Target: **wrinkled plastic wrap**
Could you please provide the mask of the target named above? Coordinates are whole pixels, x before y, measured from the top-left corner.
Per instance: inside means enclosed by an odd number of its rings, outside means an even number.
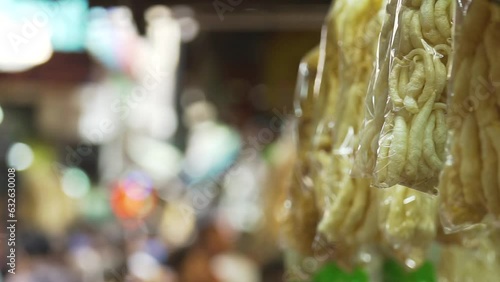
[[[315,195],[310,176],[311,164],[308,157],[312,144],[312,139],[314,132],[314,109],[315,105],[314,88],[313,86],[316,75],[319,55],[319,49],[315,48],[304,57],[299,67],[296,98],[296,125],[294,137],[297,153],[297,159],[295,162],[290,183],[288,199],[285,203],[285,233],[288,245],[298,253],[305,256],[312,254],[313,250],[313,244],[316,233],[316,227],[319,220],[319,212],[317,208]]]
[[[420,267],[425,261],[428,250],[436,237],[438,225],[437,220],[438,198],[403,186],[398,185],[387,189],[380,191],[379,223],[381,232],[382,240],[385,246],[389,247],[389,253],[402,264],[409,268],[414,269]]]
[[[330,148],[323,153],[325,160],[323,164],[324,182],[327,186],[325,212],[318,228],[319,233],[329,241],[334,242],[338,245],[347,246],[354,250],[365,244],[374,242],[377,237],[377,191],[370,189],[370,181],[366,179],[354,179],[349,175],[353,165],[353,149],[357,146],[359,130],[363,121],[363,105],[376,53],[376,44],[380,31],[384,13],[382,0],[378,1],[365,0],[353,2],[354,1],[337,0],[334,5],[333,12],[333,17],[335,32],[337,36],[339,52],[339,63],[336,67],[339,78],[337,84],[338,97],[335,106],[335,112],[325,118],[329,119],[332,129]]]
[[[500,215],[500,114],[499,110],[500,102],[500,4],[494,1],[480,0],[458,1],[457,5],[460,9],[457,18],[455,46],[456,51],[453,64],[448,116],[450,135],[448,144],[449,158],[442,175],[440,189],[442,197],[442,221],[446,232],[452,232],[475,228],[482,228]]]
[[[366,102],[367,114],[360,144],[357,155],[355,175],[368,176],[373,175],[373,183],[374,187],[387,188],[399,184],[423,191],[435,194],[438,181],[445,159],[444,152],[447,134],[447,129],[445,120],[447,92],[447,69],[451,52],[451,23],[454,15],[453,0],[391,0],[387,8],[388,12],[379,43],[379,57]]]
[[[387,90],[388,74],[390,58],[390,44],[392,40],[393,34],[392,34],[396,18],[396,11],[398,0],[389,0],[386,6],[386,11],[382,28],[379,38],[377,49],[377,58],[375,61],[375,67],[368,90],[365,101],[365,120],[360,133],[360,137],[359,146],[355,156],[355,165],[353,168],[353,176],[367,178],[371,178],[374,170],[377,156],[378,144],[379,135],[383,125],[387,98]]]
[[[319,260],[315,257],[326,249],[330,249],[329,245],[323,243],[321,239],[317,237],[317,225],[324,210],[327,187],[326,174],[324,169],[329,162],[328,154],[331,150],[332,135],[329,129],[329,120],[333,115],[336,103],[336,96],[338,92],[335,87],[338,77],[337,70],[338,60],[336,38],[332,17],[334,9],[331,9],[323,26],[320,47],[305,57],[299,68],[299,76],[297,86],[297,95],[295,100],[297,121],[296,140],[299,153],[290,191],[289,222],[286,226],[289,234],[293,234],[296,239],[290,242],[292,246],[299,254],[294,254],[295,259],[288,264],[288,269],[305,281],[308,281],[311,271],[305,268],[303,263],[311,259],[316,265],[320,265],[331,258],[329,252]],[[301,207],[301,211],[296,211],[294,206]],[[304,224],[294,224],[298,222]]]
[[[334,16],[338,7],[332,5],[323,25],[320,47],[320,52],[318,70],[314,86],[314,92],[317,93],[318,105],[315,109],[316,113],[315,119],[316,121],[315,134],[313,138],[313,145],[310,156],[312,165],[311,180],[314,184],[318,208],[323,213],[325,209],[327,195],[329,192],[329,185],[331,182],[331,173],[327,170],[332,164],[332,159],[330,156],[332,148],[333,136],[332,130],[334,114],[339,93],[338,88],[338,65],[339,61],[338,54],[337,36],[335,26]]]

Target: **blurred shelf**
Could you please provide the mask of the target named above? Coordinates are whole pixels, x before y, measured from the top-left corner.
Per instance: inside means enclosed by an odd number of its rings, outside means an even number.
[[[121,4],[131,8],[140,31],[144,32],[144,21],[143,16],[146,9],[156,4],[161,4],[173,7],[180,5],[190,7],[195,13],[195,18],[199,21],[201,30],[208,31],[257,31],[287,31],[318,30],[320,29],[330,6],[330,1],[268,1],[242,0],[241,4],[235,6],[223,13],[222,17],[214,5],[215,1],[122,1]],[[224,3],[229,3],[228,0],[219,0]]]
[[[251,7],[236,7],[234,11],[230,12],[226,12],[220,17],[212,6],[213,11],[207,11],[203,9],[196,10],[196,18],[199,22],[202,30],[211,31],[290,31],[307,30],[318,31],[320,30],[329,7],[328,5],[255,5]]]

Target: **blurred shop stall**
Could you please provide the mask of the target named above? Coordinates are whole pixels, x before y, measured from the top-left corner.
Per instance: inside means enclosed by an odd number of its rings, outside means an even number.
[[[293,112],[293,97],[297,67],[303,53],[317,42],[328,1],[295,2],[279,1],[217,1],[213,3],[191,1],[3,0],[0,6],[0,167],[16,169],[18,234],[16,275],[8,275],[2,258],[2,281],[100,282],[121,281],[193,281],[218,281],[237,282],[278,281],[283,273],[278,226],[283,212],[277,205],[285,198],[283,178],[295,154],[289,138],[283,134]],[[268,179],[276,174],[275,182]]]

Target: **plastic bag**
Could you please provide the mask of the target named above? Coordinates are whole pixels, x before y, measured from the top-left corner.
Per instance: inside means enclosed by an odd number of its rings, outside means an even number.
[[[377,157],[378,143],[380,132],[383,126],[387,99],[387,87],[390,58],[390,44],[393,40],[393,30],[396,19],[396,12],[399,0],[389,0],[386,6],[386,11],[382,28],[379,38],[377,49],[377,58],[375,61],[375,67],[370,82],[365,101],[365,109],[364,122],[360,134],[359,146],[355,154],[355,163],[352,173],[355,177],[371,178],[374,170]]]
[[[375,73],[371,97],[368,101],[368,113],[363,137],[358,154],[361,159],[366,158],[372,167],[363,166],[360,171],[373,172],[373,186],[387,188],[399,184],[423,191],[435,194],[439,175],[442,169],[445,156],[444,151],[447,133],[445,120],[447,72],[448,57],[451,53],[451,21],[453,14],[453,0],[399,0],[390,2],[388,9],[390,16],[380,41],[379,47],[383,57],[379,63],[380,70]]]
[[[308,280],[313,271],[304,266],[305,262],[312,260],[317,267],[331,258],[329,252],[319,260],[315,258],[317,254],[330,247],[326,244],[322,244],[320,239],[316,238],[316,232],[317,224],[324,208],[324,196],[327,191],[323,176],[325,176],[323,168],[328,161],[327,154],[331,141],[331,134],[324,128],[328,125],[324,116],[331,116],[334,108],[337,93],[332,85],[337,84],[337,74],[334,66],[338,65],[336,39],[333,28],[332,11],[330,10],[322,30],[322,36],[320,46],[318,50],[318,60],[315,65],[311,62],[312,52],[301,63],[297,88],[296,106],[297,122],[296,139],[298,147],[299,155],[290,191],[290,200],[288,204],[291,216],[288,224],[285,225],[289,234],[299,233],[291,243],[291,247],[298,251],[288,268],[292,274],[290,279],[303,279]],[[294,211],[294,206],[303,207],[300,211]],[[325,134],[316,134],[320,132]]]
[[[388,246],[391,254],[401,263],[412,269],[418,268],[425,262],[427,251],[432,244],[437,234],[437,221],[438,197],[425,194],[403,186],[398,185],[391,188],[380,191],[381,195],[379,211],[379,223],[384,245]]]
[[[500,216],[500,141],[500,113],[498,109],[500,102],[500,4],[488,0],[456,1],[461,10],[457,17],[460,22],[457,26],[456,49],[453,65],[448,117],[450,129],[448,148],[450,156],[442,175],[440,189],[442,196],[442,221],[447,232],[454,232],[474,228],[480,228]]]
[[[312,145],[312,139],[314,132],[314,113],[315,101],[313,85],[317,70],[319,49],[315,48],[305,56],[300,65],[298,77],[296,99],[296,126],[294,134],[294,141],[296,145],[297,155],[290,181],[288,200],[285,203],[285,233],[288,245],[300,254],[305,256],[313,254],[312,248],[314,239],[316,235],[316,227],[319,220],[319,212],[317,208],[315,196],[311,181],[307,181],[311,170],[308,155]]]
[[[327,177],[325,181],[328,185],[325,213],[318,227],[319,233],[329,241],[355,249],[360,247],[365,243],[373,243],[377,236],[376,216],[377,200],[376,191],[371,191],[369,179],[352,179],[350,173],[353,163],[353,150],[357,143],[359,129],[363,120],[363,104],[372,70],[376,52],[376,43],[381,28],[383,13],[383,1],[374,1],[366,0],[354,2],[339,0],[335,2],[333,11],[340,58],[338,69],[339,76],[338,85],[339,96],[333,118],[333,134],[331,147],[329,151],[325,152],[327,160],[324,171]]]
[[[299,66],[299,69],[295,101],[295,115],[297,118],[296,122],[295,140],[299,154],[299,159],[303,160],[307,159],[307,155],[311,148],[312,144],[312,137],[314,136],[316,117],[315,110],[318,106],[314,90],[314,83],[317,73],[319,58],[319,46],[314,48],[304,56]]]
[[[323,26],[317,75],[315,80],[314,89],[318,102],[315,108],[316,113],[315,120],[315,130],[313,140],[313,145],[309,155],[312,167],[310,176],[310,180],[314,187],[318,208],[322,214],[325,208],[327,195],[329,190],[330,176],[328,169],[332,163],[330,156],[333,139],[332,129],[333,125],[333,117],[337,103],[338,93],[338,53],[337,38],[334,18],[336,5],[332,5]]]

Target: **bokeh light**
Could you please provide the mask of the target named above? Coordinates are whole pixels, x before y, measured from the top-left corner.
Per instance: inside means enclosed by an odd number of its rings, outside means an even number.
[[[111,196],[111,205],[114,213],[119,217],[123,219],[140,219],[145,217],[153,210],[156,205],[156,196],[153,190],[152,185],[144,176],[137,173],[133,173],[128,175],[126,178],[119,181],[114,184]]]
[[[23,143],[15,143],[8,149],[7,156],[7,162],[8,166],[14,168],[19,171],[25,170],[30,167],[34,159],[34,155],[32,149],[27,145]]]
[[[76,168],[69,168],[64,171],[61,179],[61,183],[63,191],[68,197],[73,198],[81,198],[87,194],[90,189],[90,181],[88,177],[85,172],[80,169]]]
[[[35,66],[45,63],[52,57],[53,51],[50,35],[51,32],[47,26],[38,26],[33,36],[28,37],[24,36],[23,30],[24,26],[20,20],[13,18],[2,13],[0,16],[0,34],[8,34],[11,36],[4,36],[0,37],[0,72],[19,72],[27,70]]]
[[[151,179],[144,173],[138,171],[134,171],[128,174],[123,183],[123,188],[127,194],[127,196],[133,199],[138,200],[143,200],[147,198],[153,191],[153,184]]]
[[[165,208],[162,217],[159,227],[160,233],[165,240],[171,245],[178,247],[182,246],[188,243],[191,238],[196,227],[196,213],[192,206],[182,202],[169,202]]]
[[[144,252],[136,252],[129,257],[127,263],[128,267],[133,275],[140,279],[148,281],[154,278],[159,274],[160,268],[159,264],[154,257]]]

